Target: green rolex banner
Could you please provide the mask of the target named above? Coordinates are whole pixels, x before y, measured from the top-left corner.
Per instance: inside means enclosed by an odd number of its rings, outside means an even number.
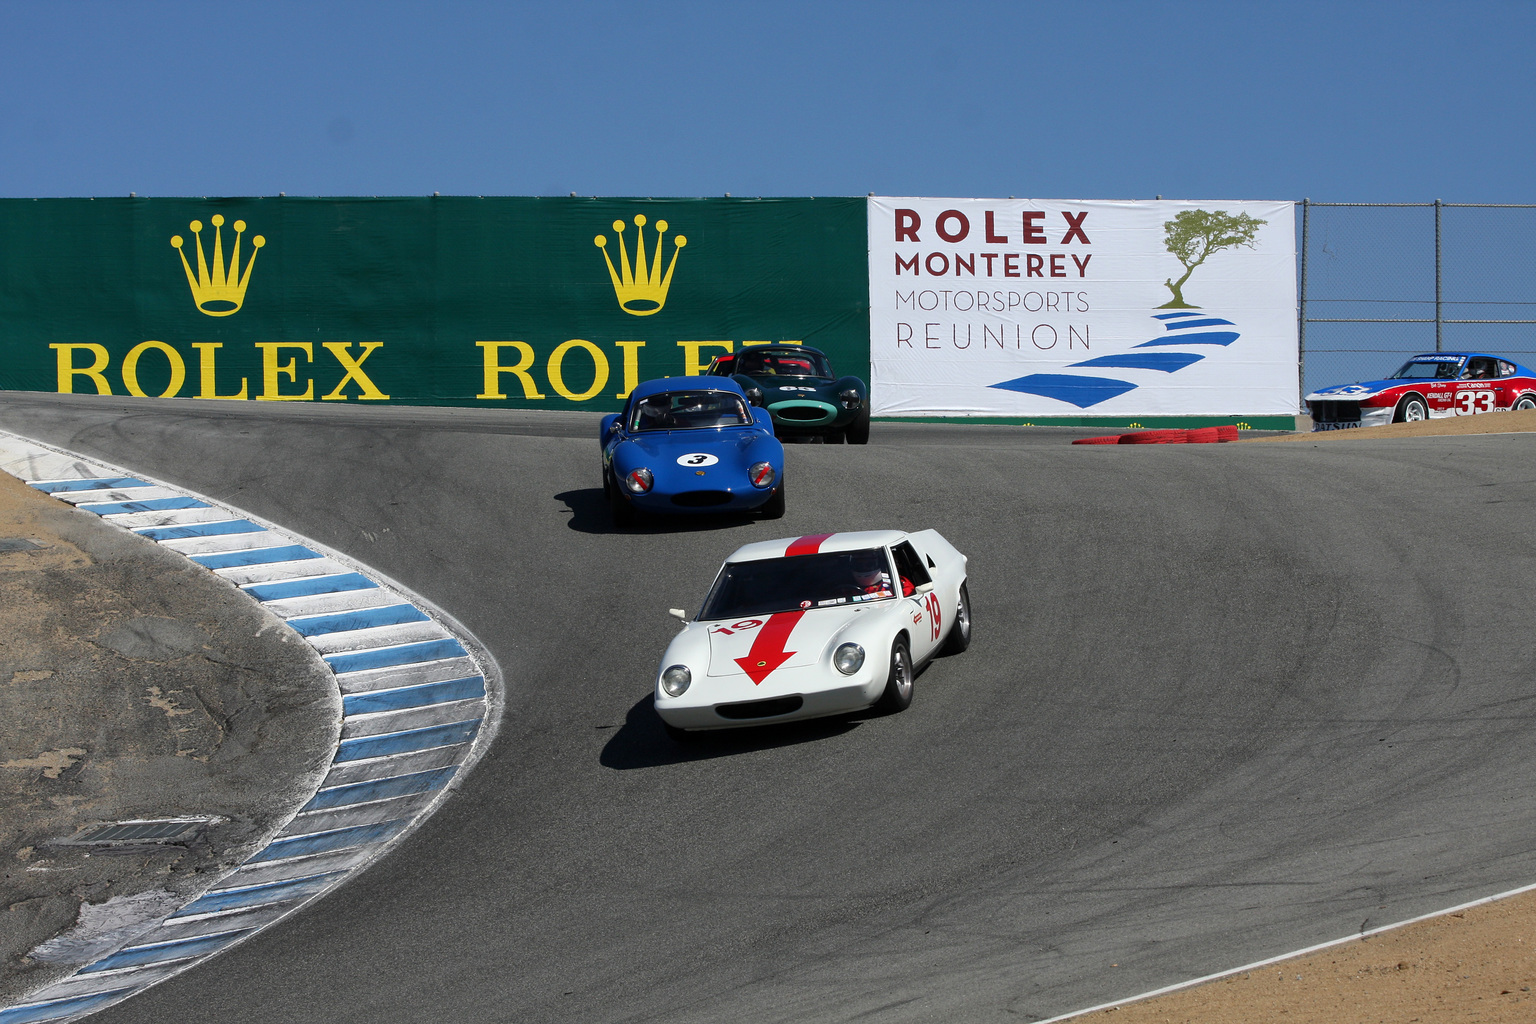
[[[698,373],[716,356],[759,342],[799,341],[825,350],[838,373],[869,377],[866,200],[858,198],[652,200],[476,197],[279,199],[0,199],[0,390],[279,401],[352,401],[444,405],[611,409],[643,379]]]

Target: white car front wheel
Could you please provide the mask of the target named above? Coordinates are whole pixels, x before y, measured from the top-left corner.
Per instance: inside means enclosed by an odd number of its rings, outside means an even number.
[[[898,637],[892,645],[887,682],[883,693],[876,706],[881,711],[892,713],[903,711],[911,705],[914,689],[915,671],[907,642],[904,637]]]

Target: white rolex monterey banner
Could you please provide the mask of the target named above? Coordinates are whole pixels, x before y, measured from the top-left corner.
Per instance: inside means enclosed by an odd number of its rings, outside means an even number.
[[[1078,201],[870,197],[869,204],[872,412],[877,415],[1137,416],[1168,415],[1291,415],[1298,410],[1294,205],[1287,202]]]

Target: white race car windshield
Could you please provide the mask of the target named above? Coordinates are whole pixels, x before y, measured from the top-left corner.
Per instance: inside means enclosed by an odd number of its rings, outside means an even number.
[[[1463,361],[1458,357],[1453,359],[1411,360],[1402,366],[1390,379],[1456,379]]]
[[[636,404],[630,415],[629,431],[663,430],[750,425],[753,421],[745,402],[737,395],[723,391],[681,391],[649,396]]]
[[[699,620],[730,619],[888,599],[894,597],[890,565],[883,549],[873,549],[813,554],[726,564],[699,614]]]

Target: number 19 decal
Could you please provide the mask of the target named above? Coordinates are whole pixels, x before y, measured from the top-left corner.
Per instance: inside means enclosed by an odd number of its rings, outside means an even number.
[[[941,632],[942,617],[940,601],[936,592],[930,591],[925,602],[925,607],[930,619],[931,629],[931,639],[935,641],[939,639]]]

